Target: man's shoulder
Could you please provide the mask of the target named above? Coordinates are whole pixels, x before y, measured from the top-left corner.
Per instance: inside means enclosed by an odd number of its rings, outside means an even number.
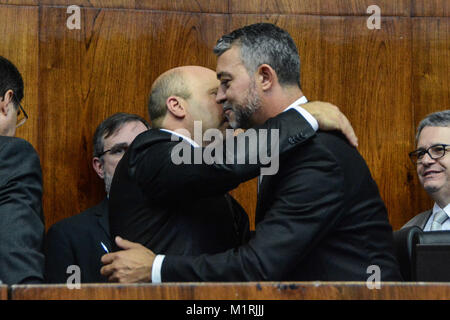
[[[424,228],[430,216],[431,216],[432,210],[430,209],[418,214],[408,221],[401,229],[413,226],[418,226],[422,228]]]
[[[17,153],[17,151],[25,153],[32,153],[37,155],[37,154],[33,146],[27,141],[21,138],[5,136],[0,136],[0,153],[5,152],[12,152]]]
[[[142,157],[151,152],[152,158],[150,159],[155,159],[165,150],[170,150],[178,143],[183,140],[181,138],[168,132],[157,129],[150,129],[144,132],[137,136],[130,146],[128,152],[124,157],[126,162],[128,163],[128,167],[133,167]]]
[[[105,200],[98,204],[70,217],[65,218],[53,224],[50,228],[52,230],[70,230],[72,233],[74,230],[85,229],[89,229],[92,225],[92,224],[99,214],[105,214],[108,207],[104,203]]]

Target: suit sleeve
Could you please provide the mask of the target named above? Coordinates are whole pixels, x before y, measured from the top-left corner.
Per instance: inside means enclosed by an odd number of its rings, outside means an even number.
[[[257,225],[255,235],[246,245],[240,247],[236,250],[231,250],[215,255],[203,255],[196,257],[166,256],[162,266],[162,281],[274,281],[285,280],[286,275],[293,271],[295,267],[302,263],[306,263],[305,258],[308,254],[330,231],[342,214],[343,206],[343,172],[331,155],[325,158],[323,153],[318,153],[316,149],[305,147],[302,154],[294,166],[288,168],[279,178],[274,201],[266,212],[263,220]]]
[[[44,256],[42,251],[43,247],[44,226],[42,208],[42,174],[38,155],[28,142],[17,138],[4,143],[0,148],[0,279],[6,284],[27,283],[39,283],[43,281],[44,273]]]
[[[314,136],[315,132],[306,120],[295,110],[288,110],[269,120],[263,125],[232,138],[232,144],[228,140],[202,148],[191,148],[179,150],[184,157],[186,152],[190,153],[185,159],[191,159],[180,164],[173,160],[178,151],[160,149],[156,148],[148,150],[144,158],[137,164],[135,175],[141,188],[150,200],[171,200],[175,193],[178,198],[183,197],[188,198],[194,196],[208,196],[225,193],[235,188],[242,182],[252,179],[260,174],[263,166],[270,170],[279,170],[270,166],[281,156],[288,153],[294,148]],[[272,158],[272,162],[268,164],[262,158]],[[221,155],[218,160],[210,160],[217,159],[217,155]]]
[[[251,235],[248,215],[244,209],[231,195],[227,194],[226,196],[229,200],[231,205],[231,209],[235,223],[235,226],[239,241],[239,245],[247,243],[250,239]]]
[[[68,266],[77,264],[71,244],[66,232],[64,226],[59,223],[55,223],[48,231],[45,242],[45,253],[46,257],[45,266],[45,278],[47,283],[66,283],[70,274],[67,274],[67,270]]]

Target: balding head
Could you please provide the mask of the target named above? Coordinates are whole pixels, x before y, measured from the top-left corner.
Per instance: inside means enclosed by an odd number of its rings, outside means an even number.
[[[182,66],[165,72],[156,79],[152,86],[148,104],[148,108],[149,116],[152,122],[152,126],[155,128],[160,128],[167,112],[166,100],[171,96],[177,96],[186,100],[190,98],[191,94],[188,86],[186,82]]]
[[[201,121],[204,130],[211,128],[218,128],[224,126],[224,120],[222,108],[216,101],[216,95],[219,82],[214,71],[205,67],[197,66],[182,66],[167,71],[158,77],[152,87],[148,108],[153,127],[169,129],[186,129],[192,132],[195,121]]]

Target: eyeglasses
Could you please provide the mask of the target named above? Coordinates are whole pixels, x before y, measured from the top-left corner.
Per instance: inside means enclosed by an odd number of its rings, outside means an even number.
[[[104,151],[97,156],[99,157],[101,157],[105,154],[109,152],[111,155],[115,156],[122,155],[127,151],[128,147],[128,145],[123,143],[122,144],[118,144],[109,149]]]
[[[418,164],[422,163],[425,154],[428,154],[431,159],[436,160],[442,158],[445,154],[447,149],[450,145],[446,144],[437,144],[425,149],[421,148],[416,150],[409,153],[409,156],[411,160],[414,164]]]
[[[16,128],[18,128],[24,124],[27,121],[28,117],[28,116],[24,109],[18,100],[16,99],[19,106],[19,108],[17,112],[17,121]]]

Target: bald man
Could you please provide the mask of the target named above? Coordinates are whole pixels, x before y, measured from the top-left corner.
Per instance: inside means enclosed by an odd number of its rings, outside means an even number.
[[[118,165],[111,185],[109,207],[110,213],[110,228],[111,236],[118,236],[136,242],[158,252],[171,252],[175,254],[188,255],[207,253],[215,253],[238,246],[249,239],[249,226],[248,217],[240,205],[228,194],[221,194],[210,197],[197,198],[186,201],[177,201],[177,197],[166,201],[150,201],[142,185],[147,176],[143,172],[152,172],[152,167],[146,167],[150,159],[159,159],[160,156],[170,154],[171,150],[182,141],[186,146],[197,145],[188,136],[194,133],[194,121],[201,121],[203,130],[214,128],[225,129],[228,125],[220,105],[216,103],[217,81],[215,73],[209,69],[191,66],[173,69],[161,75],[153,85],[148,107],[153,129],[138,136],[132,144]],[[171,141],[172,133],[180,139]],[[157,148],[152,147],[158,141]]]

